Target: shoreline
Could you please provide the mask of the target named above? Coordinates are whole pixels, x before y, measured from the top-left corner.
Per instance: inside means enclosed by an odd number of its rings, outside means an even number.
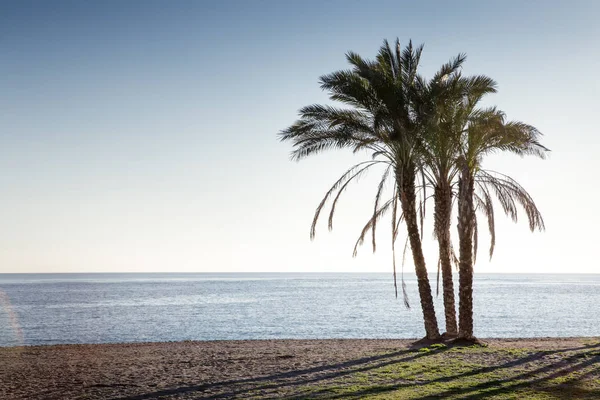
[[[561,370],[582,364],[575,372],[579,373],[593,367],[589,377],[600,386],[600,371],[594,367],[600,364],[600,337],[577,337],[573,338],[532,338],[482,339],[489,346],[485,348],[447,348],[431,346],[421,350],[410,347],[416,339],[284,339],[229,341],[202,341],[49,345],[6,347],[0,348],[0,398],[21,399],[59,399],[68,398],[140,400],[158,398],[197,399],[230,398],[333,398],[359,386],[367,391],[375,385],[405,390],[424,385],[430,375],[448,385],[455,383],[463,388],[460,375],[453,379],[456,370],[469,367],[475,371],[499,368],[506,373],[520,373],[524,370],[541,370],[540,374],[553,373],[554,365]],[[370,397],[370,392],[365,392],[356,398]],[[407,373],[418,367],[421,374]],[[510,382],[521,382],[516,374]],[[448,364],[448,371],[438,369]],[[527,380],[526,389],[532,385]]]
[[[307,339],[287,338],[259,339],[218,339],[196,340],[153,341],[110,342],[96,343],[61,343],[39,344],[27,344],[12,346],[0,346],[0,352],[4,349],[27,348],[41,347],[40,348],[63,346],[115,346],[177,344],[228,343],[265,342],[316,342],[339,341],[374,341],[415,342],[423,338],[391,338],[311,338]],[[600,335],[598,336],[576,336],[554,337],[550,336],[536,337],[491,337],[487,338],[477,336],[478,339],[486,343],[491,342],[495,343],[506,342],[548,341],[577,341],[589,339],[596,339],[600,341]]]

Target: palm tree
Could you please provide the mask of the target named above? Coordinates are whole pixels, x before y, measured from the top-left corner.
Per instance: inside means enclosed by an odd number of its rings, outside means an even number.
[[[454,337],[458,336],[452,267],[453,260],[458,263],[452,247],[450,229],[453,200],[455,196],[453,189],[458,172],[456,160],[460,150],[460,140],[462,129],[460,118],[464,115],[464,97],[468,96],[480,98],[487,93],[494,93],[496,90],[494,81],[490,77],[482,76],[462,77],[460,69],[467,56],[460,53],[452,62],[443,66],[429,82],[421,82],[419,86],[419,104],[417,108],[422,115],[421,120],[427,121],[421,143],[420,153],[422,154],[424,178],[433,189],[434,209],[434,233],[438,243],[439,256],[438,267],[442,274],[444,304],[446,328],[445,336]]]
[[[403,51],[397,39],[394,51],[385,40],[375,61],[366,60],[353,52],[347,53],[347,59],[353,69],[337,72],[321,77],[321,87],[328,91],[332,100],[342,102],[352,108],[341,108],[319,105],[307,106],[300,110],[300,119],[280,134],[281,140],[291,140],[295,148],[291,158],[298,160],[330,148],[350,148],[355,151],[368,150],[372,152],[373,160],[358,164],[349,169],[333,186],[327,193],[316,211],[311,230],[311,238],[314,237],[316,223],[327,200],[336,192],[329,218],[330,230],[337,200],[348,184],[374,165],[383,164],[385,169],[376,194],[372,224],[374,238],[377,220],[376,216],[391,208],[394,214],[392,219],[393,241],[397,234],[396,222],[397,202],[401,207],[402,215],[406,228],[415,266],[427,340],[436,340],[440,337],[421,241],[417,211],[417,190],[416,185],[419,161],[418,144],[423,130],[412,100],[418,75],[417,70],[423,46],[414,48],[411,41]],[[380,201],[388,175],[394,178],[394,194],[392,199],[382,205]]]
[[[423,123],[424,130],[419,145],[419,151],[422,157],[421,171],[423,185],[427,184],[433,188],[434,210],[434,235],[438,242],[439,259],[438,264],[438,275],[440,270],[442,274],[443,292],[446,331],[444,337],[456,337],[458,333],[452,271],[452,257],[453,253],[450,236],[450,230],[453,194],[452,184],[456,174],[454,166],[454,161],[457,150],[457,141],[453,133],[453,126],[450,112],[457,100],[461,98],[462,90],[459,71],[466,57],[464,54],[459,54],[456,58],[441,68],[430,81],[418,80],[415,99],[417,103],[416,109]]]
[[[491,152],[508,151],[522,155],[531,154],[543,157],[547,149],[538,143],[540,133],[533,127],[520,122],[506,122],[504,114],[494,108],[481,110],[475,107],[486,94],[496,92],[496,84],[490,77],[482,76],[462,77],[459,68],[448,68],[444,66],[429,82],[418,81],[418,104],[415,108],[420,112],[425,130],[419,143],[425,181],[433,187],[435,207],[434,214],[434,232],[439,244],[439,263],[442,273],[447,336],[455,336],[457,332],[452,273],[452,260],[459,266],[461,331],[458,335],[464,339],[472,339],[472,266],[477,248],[477,223],[475,213],[477,207],[487,219],[491,237],[490,258],[493,253],[495,238],[494,213],[491,192],[495,194],[507,215],[517,221],[516,202],[525,208],[531,230],[544,228],[542,217],[529,194],[517,183],[509,177],[499,174],[492,174],[480,168],[482,157]],[[459,220],[460,260],[454,255],[450,239],[450,224],[453,200],[457,196],[459,200]],[[459,67],[466,57],[460,54],[453,62]],[[472,198],[470,207],[465,202],[465,198]],[[464,174],[471,170],[472,180]],[[457,183],[459,192],[454,194],[454,187]]]
[[[484,170],[481,163],[485,156],[495,152],[506,151],[520,155],[533,155],[544,159],[548,149],[541,145],[539,141],[541,134],[535,127],[516,121],[507,122],[504,113],[495,108],[481,109],[474,108],[483,95],[479,93],[472,93],[465,97],[457,119],[464,122],[460,138],[460,150],[457,155],[456,166],[459,172],[457,201],[458,205],[459,265],[459,339],[473,342],[477,341],[473,333],[473,267],[477,250],[477,227],[476,210],[481,211],[487,219],[491,237],[490,258],[493,253],[495,242],[494,209],[491,194],[495,194],[505,212],[517,223],[517,204],[523,208],[529,221],[530,231],[545,229],[542,216],[531,197],[522,186],[508,176]]]
[[[494,213],[491,192],[495,194],[502,205],[504,212],[516,222],[517,216],[515,201],[524,207],[532,230],[544,228],[543,220],[530,195],[516,182],[509,177],[499,174],[492,174],[480,168],[481,158],[488,153],[498,151],[508,151],[522,155],[531,154],[543,157],[547,149],[538,143],[540,134],[535,128],[520,122],[505,122],[504,114],[494,108],[485,110],[475,109],[478,103],[487,93],[496,93],[496,84],[490,77],[482,76],[463,77],[459,69],[466,58],[462,53],[453,60],[442,67],[429,82],[417,76],[413,98],[414,108],[419,115],[423,131],[418,142],[423,189],[427,185],[433,187],[434,211],[434,233],[439,245],[439,258],[438,267],[442,273],[444,305],[447,337],[454,337],[458,335],[452,273],[453,261],[459,268],[460,280],[463,328],[470,326],[470,334],[461,334],[462,339],[472,337],[472,282],[464,272],[470,270],[464,266],[470,247],[473,264],[477,246],[477,224],[475,214],[477,206],[487,219],[491,237],[490,258],[495,244]],[[459,211],[460,218],[468,214],[469,225],[459,225],[462,232],[459,236],[461,257],[463,268],[453,252],[450,236],[450,229],[453,199],[465,195],[470,189],[464,185],[464,159],[470,160],[470,165],[478,166],[474,171],[474,185],[478,190],[473,196],[474,205],[470,210]],[[453,192],[455,184],[459,186],[458,193]]]

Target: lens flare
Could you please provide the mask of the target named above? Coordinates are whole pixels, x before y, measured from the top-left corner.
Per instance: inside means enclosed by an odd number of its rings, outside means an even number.
[[[6,335],[3,341],[7,342],[14,346],[20,346],[24,345],[24,337],[17,314],[14,311],[8,295],[4,291],[0,290],[0,320],[6,318],[9,324],[5,324],[5,329],[0,329],[2,336]]]

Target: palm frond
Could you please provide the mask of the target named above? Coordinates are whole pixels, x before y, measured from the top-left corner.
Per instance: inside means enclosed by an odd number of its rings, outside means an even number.
[[[388,166],[383,174],[379,184],[375,198],[374,204],[373,215],[374,217],[379,207],[379,202],[388,177],[392,166]],[[376,250],[376,229],[377,219],[378,218],[373,218],[373,222],[371,232],[372,230],[372,242],[373,254]]]
[[[437,268],[436,285],[436,297],[439,297],[440,279],[441,265],[441,258],[438,258]]]
[[[455,57],[453,58],[441,67],[432,78],[432,82],[437,83],[442,83],[448,79],[452,75],[458,73],[463,64],[466,59],[466,54],[460,53]]]
[[[342,186],[346,184],[361,174],[370,167],[382,162],[380,161],[366,161],[357,164],[353,166],[344,173],[334,184],[328,191],[318,206],[315,212],[311,226],[310,235],[311,240],[315,238],[316,225],[320,214],[327,201],[334,192]]]
[[[488,228],[490,236],[490,244],[489,255],[490,261],[492,258],[495,245],[495,224],[493,202],[488,189],[485,185],[478,185],[481,195],[477,194],[476,193],[474,198],[477,208],[486,217],[488,224]]]
[[[402,263],[401,270],[401,282],[402,286],[403,300],[404,304],[407,309],[410,309],[410,305],[408,296],[406,288],[406,284],[404,280],[404,276],[403,274],[405,261],[406,259],[406,253],[408,246],[408,242],[409,238],[407,236],[405,243],[403,253]]]
[[[394,207],[394,199],[390,199],[383,203],[371,217],[367,222],[362,229],[360,234],[355,244],[353,252],[353,257],[356,257],[358,253],[358,247],[364,244],[365,237],[373,227],[376,220],[381,220],[389,210]]]
[[[367,166],[361,169],[354,174],[344,183],[340,186],[338,192],[333,201],[331,207],[328,219],[328,228],[330,232],[333,228],[333,219],[338,201],[342,194],[349,185],[351,181],[360,177],[372,164],[368,164]],[[316,220],[319,216],[315,213],[315,220],[312,225],[316,224]]]
[[[395,184],[392,199],[392,217],[391,221],[392,245],[393,274],[393,275],[396,300],[398,297],[397,283],[396,270],[396,261],[395,244],[397,236],[397,223],[396,225],[398,199],[397,192],[397,187]]]
[[[511,216],[514,222],[518,221],[516,209],[517,202],[524,210],[528,220],[530,229],[533,232],[536,228],[540,231],[544,230],[545,226],[543,218],[533,199],[525,189],[513,179],[506,175],[495,172],[491,173],[488,171],[480,170],[475,178],[477,183],[493,190],[504,209],[505,213]]]
[[[478,227],[476,213],[473,213],[473,221],[474,219],[473,226],[473,264],[476,264],[477,257],[478,243]]]

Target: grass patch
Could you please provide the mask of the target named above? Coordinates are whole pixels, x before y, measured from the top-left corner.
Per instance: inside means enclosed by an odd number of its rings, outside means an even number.
[[[244,393],[244,398],[327,399],[460,399],[513,399],[518,398],[535,399],[600,398],[600,345],[558,350],[546,349],[509,349],[477,346],[450,348],[442,344],[433,345],[402,354],[392,353],[377,360],[339,370],[323,371],[311,378],[301,377],[278,384],[261,382],[255,389]]]

